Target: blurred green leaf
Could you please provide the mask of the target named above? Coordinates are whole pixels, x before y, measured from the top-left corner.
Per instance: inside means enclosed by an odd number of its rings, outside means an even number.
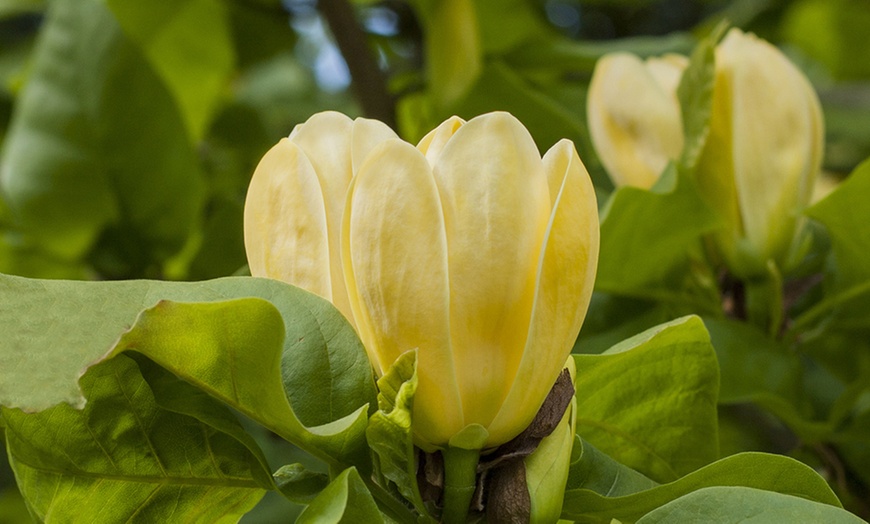
[[[870,159],[862,164],[830,195],[808,209],[805,214],[819,221],[826,227],[831,238],[835,267],[827,276],[825,297],[821,302],[803,313],[795,320],[793,328],[797,333],[812,327],[825,318],[830,324],[832,313],[837,327],[865,331],[870,329],[870,259],[867,255],[870,251],[870,213],[866,204],[870,191]]]
[[[228,5],[222,0],[177,0],[170,2],[142,2],[138,0],[107,0],[108,4],[124,31],[137,46],[166,85],[177,102],[192,141],[201,138],[213,114],[235,62],[232,28]]]
[[[296,522],[300,524],[314,523],[319,524],[376,524],[385,522],[372,497],[355,468],[350,468],[345,470],[329,484],[300,515]]]
[[[35,414],[3,408],[9,454],[21,489],[31,510],[41,520],[81,520],[93,522],[116,522],[134,519],[148,521],[215,521],[237,518],[255,505],[271,485],[268,466],[259,449],[227,408],[148,361],[142,363],[150,369],[141,373],[135,361],[123,355],[90,368],[79,382],[88,401],[81,412],[65,403]],[[143,375],[152,375],[147,383]]]
[[[577,433],[595,446],[622,463],[659,482],[670,482],[718,458],[717,417],[716,408],[719,385],[717,361],[707,332],[699,317],[686,317],[650,329],[615,346],[601,355],[574,355],[578,371],[576,381],[577,413]]]
[[[111,14],[100,0],[58,0],[51,3],[33,58],[33,69],[18,100],[0,160],[0,185],[17,227],[38,247],[57,257],[77,261],[87,253],[104,230],[114,230],[105,249],[124,253],[134,238],[135,253],[145,259],[134,262],[143,266],[162,260],[181,247],[193,226],[201,202],[202,182],[196,159],[172,98],[134,46],[125,40]]]
[[[453,108],[456,114],[468,119],[478,115],[492,111],[508,111],[518,118],[531,133],[541,151],[546,151],[562,138],[568,138],[579,142],[586,132],[584,124],[578,112],[563,106],[541,89],[524,79],[503,62],[493,60],[487,64],[477,81],[463,100]]]
[[[562,517],[581,523],[610,524],[612,518],[625,522],[633,522],[652,511],[687,494],[713,486],[741,486],[800,497],[805,500],[826,505],[832,510],[840,508],[840,503],[823,478],[807,466],[795,460],[784,456],[759,453],[743,453],[722,459],[670,483],[631,493],[633,489],[644,488],[633,476],[622,476],[612,473],[613,482],[610,489],[615,496],[600,494],[603,486],[597,485],[594,490],[581,487],[567,490]],[[700,513],[681,522],[706,521],[706,513]],[[602,459],[600,464],[613,470],[621,466]],[[738,501],[722,508],[738,508],[742,506]],[[730,522],[743,522],[739,519]]]
[[[791,495],[745,487],[704,487],[703,488],[679,498],[651,512],[639,520],[636,524],[677,524],[693,520],[703,515],[704,522],[712,524],[732,524],[740,522],[757,522],[789,524],[796,522],[853,523],[861,523],[865,521],[838,507],[809,500]]]
[[[792,3],[782,20],[782,31],[785,39],[801,48],[805,53],[824,64],[836,78],[844,80],[866,79],[870,77],[870,56],[866,52],[868,26],[870,28],[870,13],[864,0],[802,0]]]
[[[0,19],[30,12],[39,12],[45,8],[46,0],[2,0],[0,3]]]
[[[726,26],[720,24],[710,35],[699,42],[691,56],[690,61],[681,78],[677,90],[683,124],[685,143],[680,159],[680,169],[690,173],[694,171],[707,139],[712,111],[713,90],[715,81],[715,48]]]
[[[690,304],[698,312],[720,310],[718,293],[702,265],[693,261],[690,257],[701,258],[698,254],[701,237],[718,227],[720,221],[699,196],[692,180],[686,174],[675,174],[671,165],[659,180],[658,185],[665,186],[662,193],[657,186],[650,191],[628,186],[617,189],[602,211],[601,228],[601,245],[596,286],[597,290],[663,301]],[[667,187],[669,180],[674,182],[673,186]]]

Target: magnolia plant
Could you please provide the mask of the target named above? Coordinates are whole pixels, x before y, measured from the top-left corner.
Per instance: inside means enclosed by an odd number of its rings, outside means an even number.
[[[636,84],[649,90],[637,103],[663,104],[658,112],[597,113],[600,129],[619,138],[609,147],[596,136],[603,160],[611,152],[625,158],[607,166],[629,181],[636,167],[651,185],[656,170],[679,163],[681,172],[653,192],[631,187],[614,192],[599,215],[595,190],[572,141],[560,140],[542,155],[528,130],[511,114],[496,111],[469,119],[448,118],[413,145],[381,122],[329,112],[314,115],[266,153],[251,179],[244,210],[244,239],[251,274],[199,282],[135,281],[52,281],[0,275],[0,426],[11,467],[29,513],[36,522],[258,522],[258,505],[268,491],[296,504],[280,517],[303,523],[636,522],[640,524],[735,521],[861,523],[845,509],[827,481],[809,466],[787,456],[727,449],[727,427],[720,435],[719,403],[742,402],[767,380],[736,381],[734,368],[747,361],[745,373],[783,369],[764,350],[746,357],[765,337],[714,315],[653,316],[631,304],[629,323],[600,325],[622,303],[591,295],[594,288],[630,293],[667,271],[708,283],[697,259],[682,265],[686,242],[725,230],[714,210],[737,208],[750,177],[712,178],[732,190],[697,194],[685,177],[733,175],[747,144],[743,135],[715,145],[723,130],[749,124],[736,110],[756,98],[735,88],[741,73],[728,73],[726,54],[749,38],[734,32],[721,46],[719,73],[713,75],[713,46],[688,61],[673,57],[643,63],[626,55],[601,62],[599,73],[617,78],[626,94]],[[803,147],[789,148],[787,132],[768,168],[803,166],[804,171],[770,178],[777,184],[792,184],[781,206],[766,183],[751,187],[778,212],[798,206],[816,158],[803,162]],[[865,451],[860,431],[862,389],[846,389],[830,425],[859,424],[839,442],[852,457]],[[805,144],[816,145],[817,113],[806,109],[806,89],[789,94],[794,124],[807,124]],[[830,209],[846,196],[839,189],[812,210],[820,220],[836,224]],[[819,423],[799,420],[808,443],[824,434]],[[686,214],[694,221],[683,229],[655,230]],[[595,80],[589,104],[610,91]],[[770,391],[756,396],[790,414]],[[675,82],[680,118],[673,118]],[[718,194],[726,204],[704,203]]]

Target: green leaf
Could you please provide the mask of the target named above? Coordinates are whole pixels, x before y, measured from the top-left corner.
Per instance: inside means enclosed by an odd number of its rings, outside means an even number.
[[[719,220],[699,196],[692,180],[684,174],[675,173],[672,165],[658,182],[664,186],[675,179],[675,186],[660,193],[627,186],[619,189],[614,193],[602,212],[601,229],[601,243],[596,290],[629,295],[660,301],[692,305],[696,311],[719,311],[718,297],[702,263],[698,262],[699,239],[719,226]]]
[[[173,95],[183,115],[188,132],[193,142],[201,138],[225,89],[235,61],[231,23],[226,2],[219,0],[177,0],[170,2],[142,2],[138,0],[108,0],[108,4],[124,31],[139,48]]]
[[[808,500],[790,495],[744,487],[708,487],[688,494],[653,511],[638,520],[637,524],[679,524],[695,520],[702,516],[705,523],[714,524],[733,524],[750,522],[791,524],[796,522],[853,523],[863,523],[863,520],[841,508]]]
[[[34,414],[3,408],[10,461],[31,512],[41,521],[56,520],[98,522],[178,522],[235,520],[254,506],[272,485],[269,470],[258,447],[241,427],[233,414],[224,406],[144,359],[140,362],[151,368],[141,373],[134,359],[121,356],[91,367],[79,381],[89,401],[81,411],[64,404]],[[142,375],[152,375],[153,384]]]
[[[303,512],[296,522],[300,524],[314,523],[319,524],[371,524],[384,523],[384,519],[377,507],[371,494],[367,489],[359,474],[355,468],[347,468],[326,487]]]
[[[681,111],[685,141],[680,160],[680,169],[691,174],[697,164],[709,134],[709,126],[712,110],[713,89],[715,82],[715,48],[727,26],[721,24],[714,29],[710,35],[699,42],[692,54],[689,63],[680,80],[677,91]]]
[[[375,393],[370,364],[358,341],[349,339],[354,330],[331,304],[307,292],[273,280],[240,277],[193,283],[139,281],[117,282],[84,282],[44,281],[0,275],[0,330],[6,336],[0,348],[0,404],[34,412],[64,402],[80,407],[84,402],[76,378],[87,366],[131,348],[214,397],[221,400],[290,441],[331,463],[369,464],[364,437],[368,403],[373,404]],[[331,422],[307,430],[290,408],[312,400],[310,396],[294,397],[301,388],[298,382],[283,382],[281,368],[297,361],[285,354],[292,353],[300,360],[328,358],[331,365],[312,376],[296,377],[321,394],[317,404]],[[169,300],[220,300],[224,302],[178,303]],[[33,389],[35,383],[47,386]]]
[[[529,130],[541,151],[546,151],[562,138],[569,138],[579,143],[586,135],[586,128],[581,116],[576,111],[562,105],[545,91],[530,83],[502,61],[491,60],[484,67],[478,80],[470,90],[464,99],[452,108],[455,113],[466,118],[497,110],[508,111],[521,120]]]
[[[329,477],[325,474],[312,471],[306,468],[301,464],[297,463],[283,466],[272,475],[274,479],[279,491],[290,500],[302,504],[309,504],[329,483]]]
[[[813,412],[805,400],[810,390],[804,380],[804,367],[799,356],[789,350],[780,342],[770,338],[750,324],[719,318],[705,318],[704,321],[716,349],[720,368],[720,404],[735,404],[751,402],[775,414],[793,431],[808,441],[816,441],[827,436],[835,425],[825,420],[814,420]]]
[[[103,233],[109,232],[104,248],[113,253],[134,253],[138,265],[161,261],[180,248],[193,227],[201,204],[203,185],[196,157],[172,97],[135,47],[126,38],[101,0],[58,0],[50,4],[34,54],[30,76],[18,98],[0,162],[0,187],[19,229],[48,254],[73,261],[84,257]]]
[[[610,457],[576,435],[575,442],[572,452],[572,458],[566,490],[589,490],[606,497],[617,497],[629,495],[654,488],[659,484],[638,472],[614,460]]]
[[[870,218],[870,211],[864,203],[870,195],[870,159],[858,166],[830,195],[806,210],[806,214],[824,224],[830,234],[836,263],[836,272],[832,286],[845,299],[850,295],[858,296],[870,294],[870,258],[866,257],[870,250],[870,230],[866,227]]]
[[[623,487],[625,482],[618,475],[612,474],[614,480],[612,490],[619,496],[607,496],[591,489],[575,488],[566,491],[562,517],[581,523],[595,523],[610,524],[612,517],[624,522],[636,521],[651,511],[696,490],[713,486],[742,486],[791,495],[834,507],[840,507],[839,502],[824,479],[807,466],[793,459],[784,456],[759,453],[742,453],[727,457],[687,475],[673,482],[633,493],[626,493],[637,487]],[[599,492],[603,487],[595,486]]]
[[[672,481],[718,458],[717,420],[718,368],[714,351],[701,319],[693,316],[683,318],[655,327],[617,345],[601,355],[576,355],[577,433],[608,455],[659,482]]]
[[[366,433],[369,446],[377,457],[378,470],[383,477],[392,483],[401,495],[415,506],[422,516],[427,514],[416,480],[417,469],[416,454],[413,441],[411,413],[414,395],[417,387],[416,360],[416,351],[408,351],[400,356],[393,364],[385,375],[378,380],[378,411],[371,416]]]

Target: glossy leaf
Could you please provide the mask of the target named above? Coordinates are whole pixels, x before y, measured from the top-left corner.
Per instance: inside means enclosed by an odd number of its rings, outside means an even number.
[[[10,461],[30,510],[40,520],[80,520],[96,522],[144,521],[218,521],[238,518],[254,506],[272,485],[268,467],[259,449],[226,407],[146,360],[142,374],[133,358],[121,356],[91,367],[79,382],[89,401],[81,411],[64,404],[33,414],[3,408]]]
[[[729,487],[703,488],[673,501],[653,511],[637,521],[637,524],[674,524],[687,522],[702,516],[705,523],[713,524],[731,524],[752,522],[789,524],[796,522],[821,522],[833,524],[860,523],[864,521],[841,508],[804,499],[787,494],[776,493],[748,487]]]
[[[576,355],[577,433],[596,447],[626,465],[660,482],[672,481],[718,458],[717,419],[718,367],[709,336],[700,319],[696,317],[685,317],[648,330],[617,345],[601,355]]]
[[[610,523],[612,518],[627,522],[636,521],[651,511],[694,491],[713,486],[741,486],[796,496],[835,508],[840,508],[839,502],[825,481],[809,467],[793,459],[784,456],[759,453],[743,453],[722,459],[672,482],[640,491],[633,491],[644,486],[637,481],[636,475],[620,475],[615,471],[623,467],[611,460],[599,460],[597,468],[610,470],[611,484],[608,491],[616,496],[601,494],[602,488],[601,484],[592,484],[591,489],[583,487],[573,487],[567,491],[561,517],[581,523]]]

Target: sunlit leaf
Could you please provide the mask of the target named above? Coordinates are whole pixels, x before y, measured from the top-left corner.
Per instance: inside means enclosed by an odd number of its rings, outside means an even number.
[[[719,386],[718,367],[709,336],[700,319],[696,317],[685,317],[646,331],[615,346],[601,355],[576,355],[577,433],[596,447],[626,465],[659,482],[672,481],[718,458],[717,415],[716,407]]]
[[[33,414],[3,408],[10,459],[21,490],[31,510],[41,521],[78,519],[91,522],[152,521],[218,521],[236,519],[254,506],[271,486],[268,467],[260,451],[226,407],[147,361],[142,362],[151,369],[145,372],[157,384],[146,382],[135,361],[124,355],[93,367],[83,375],[80,384],[89,401],[81,411],[64,404]]]

